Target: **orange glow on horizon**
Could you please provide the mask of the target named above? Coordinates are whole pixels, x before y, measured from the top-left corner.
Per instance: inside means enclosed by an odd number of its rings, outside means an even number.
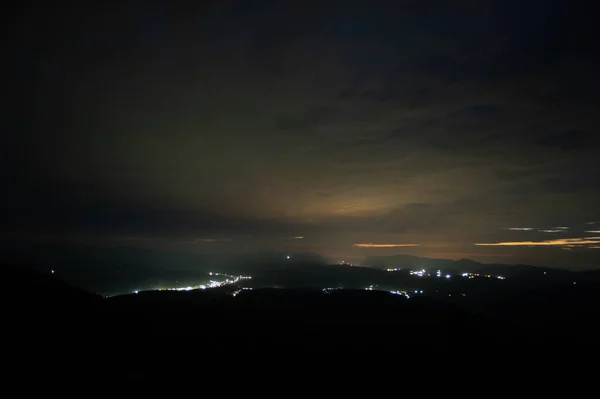
[[[508,242],[486,243],[476,243],[473,245],[480,246],[551,246],[570,247],[577,246],[596,245],[600,244],[600,237],[588,237],[584,238],[577,238],[561,239],[538,241],[522,241]]]
[[[364,243],[360,243],[358,244],[353,244],[353,247],[360,248],[385,248],[404,247],[416,247],[420,245],[418,244],[386,244]]]
[[[502,254],[492,253],[488,254],[484,253],[437,253],[429,255],[426,256],[431,258],[448,259],[455,259],[455,260],[472,258],[479,257],[522,257],[522,255],[512,254]]]

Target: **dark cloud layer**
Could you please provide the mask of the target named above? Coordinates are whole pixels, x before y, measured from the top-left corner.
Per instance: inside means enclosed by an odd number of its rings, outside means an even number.
[[[239,237],[228,243],[233,251],[237,241],[258,240],[260,246],[313,250],[331,256],[369,256],[356,243],[417,243],[412,253],[434,256],[438,254],[512,256],[516,262],[543,256],[590,267],[598,264],[598,250],[556,255],[549,248],[493,248],[475,247],[473,243],[548,240],[548,233],[533,230],[529,238],[507,228],[529,225],[552,231],[552,226],[581,226],[570,238],[582,237],[584,223],[599,219],[600,180],[597,57],[594,46],[595,26],[593,16],[576,2],[560,1],[437,1],[313,2],[155,2],[150,6],[77,5],[16,10],[8,24],[14,31],[8,55],[10,106],[4,110],[5,131],[0,149],[4,194],[1,199],[4,234],[99,234],[108,238],[143,235],[195,242],[200,238]]]

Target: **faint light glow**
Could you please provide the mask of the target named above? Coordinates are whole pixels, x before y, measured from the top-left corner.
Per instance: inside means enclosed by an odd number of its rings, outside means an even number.
[[[136,294],[139,294],[139,291],[137,290],[133,292]]]
[[[501,276],[497,276],[497,278],[501,280],[505,280],[505,277]]]
[[[290,258],[289,254],[287,257],[286,255],[286,259],[290,259]]]
[[[364,243],[359,243],[357,244],[353,244],[353,247],[360,248],[385,248],[404,247],[416,247],[420,245],[421,244],[386,244]]]
[[[55,273],[54,269],[51,269],[51,274],[55,274]]]
[[[465,277],[469,276],[469,273],[462,273],[462,276]]]
[[[508,228],[508,230],[517,231],[531,231],[536,229],[532,227],[511,227],[513,228]]]
[[[574,285],[576,285],[576,282],[573,282]]]
[[[451,278],[451,275],[447,274],[449,275],[446,275],[447,280],[448,279]]]
[[[586,233],[592,233],[597,234],[595,233],[600,233],[600,230],[593,230],[589,231],[586,231]]]
[[[564,232],[564,230],[558,229],[551,229],[547,230],[538,230],[538,232],[551,233],[559,233]]]

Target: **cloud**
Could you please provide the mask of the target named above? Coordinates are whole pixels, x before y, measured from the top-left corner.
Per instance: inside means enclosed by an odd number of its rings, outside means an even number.
[[[431,208],[431,204],[425,203],[409,203],[404,206],[404,209],[409,211],[413,210],[414,211],[423,210]]]
[[[124,240],[138,241],[155,240],[160,240],[164,238],[162,237],[155,237],[137,236],[126,236],[121,238]]]
[[[503,181],[514,181],[528,178],[530,176],[535,173],[533,170],[525,169],[500,169],[494,171],[494,176]]]
[[[576,194],[599,185],[595,177],[585,174],[587,175],[574,176],[566,177],[568,176],[553,177],[545,179],[541,182],[541,187],[545,190],[551,193],[564,194]]]
[[[193,242],[198,243],[210,243],[223,242],[227,242],[231,241],[230,239],[220,238],[198,238],[194,240],[193,241]]]
[[[553,147],[565,151],[579,150],[592,148],[596,148],[598,144],[598,140],[596,140],[597,135],[589,132],[585,132],[575,129],[546,136],[541,138],[536,141],[536,144],[545,147]]]
[[[416,247],[420,245],[421,244],[386,244],[364,243],[360,243],[358,244],[353,244],[353,247],[358,248],[386,248],[405,247]]]
[[[538,241],[511,241],[507,242],[487,243],[476,243],[473,245],[480,246],[515,246],[522,247],[545,246],[555,246],[560,247],[567,246],[565,247],[574,246],[587,246],[591,245],[600,244],[600,237],[587,237],[583,238],[571,238],[550,240]]]
[[[597,147],[599,82],[595,65],[592,36],[580,35],[586,27],[576,22],[576,2],[497,2],[432,0],[427,2],[400,2],[388,7],[308,7],[306,12],[284,2],[264,2],[239,9],[207,6],[197,13],[160,13],[138,27],[147,8],[124,9],[109,27],[98,13],[51,11],[63,32],[78,31],[80,40],[63,40],[62,34],[45,34],[35,20],[21,21],[11,60],[18,84],[8,86],[10,128],[0,149],[2,231],[35,231],[187,239],[194,237],[268,237],[277,245],[308,246],[310,242],[323,242],[323,249],[334,253],[366,239],[378,242],[448,242],[469,247],[474,242],[508,242],[515,234],[536,241],[548,237],[534,230],[561,230],[551,225],[597,219],[598,175]],[[45,73],[18,65],[24,48],[44,47],[54,56],[32,53],[31,65],[43,64]],[[297,241],[281,240],[300,233],[311,238]],[[88,65],[80,74],[67,73],[76,65]],[[112,56],[98,58],[99,48]]]
[[[491,258],[495,257],[504,258],[516,258],[520,256],[520,255],[509,253],[502,254],[496,253],[487,253],[465,252],[460,252],[458,253],[454,252],[450,252],[446,253],[442,252],[440,253],[434,253],[427,256],[434,258],[457,259],[480,258]]]
[[[329,106],[318,106],[306,110],[297,114],[288,116],[282,116],[276,120],[276,126],[282,129],[287,130],[300,131],[313,128],[330,122],[335,115],[336,110]]]

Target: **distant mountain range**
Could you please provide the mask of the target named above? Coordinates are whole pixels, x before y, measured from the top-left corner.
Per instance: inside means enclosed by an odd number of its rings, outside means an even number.
[[[569,274],[574,272],[564,269],[519,264],[515,265],[499,264],[486,264],[468,259],[453,260],[449,259],[441,259],[420,257],[408,255],[396,255],[392,256],[379,256],[366,258],[363,263],[364,266],[382,269],[390,268],[423,269],[442,269],[452,273],[456,273],[463,272],[502,275],[506,277],[513,277],[526,275],[531,273],[548,272],[563,274]]]
[[[290,259],[286,259],[286,254],[278,252],[241,254],[207,254],[143,249],[131,246],[109,247],[38,245],[34,247],[19,246],[0,248],[0,264],[9,265],[25,265],[30,269],[43,273],[49,273],[54,270],[58,279],[91,292],[110,295],[163,286],[173,286],[177,283],[183,285],[195,285],[199,278],[204,278],[210,272],[220,272],[250,274],[268,270],[277,270],[299,266],[327,265],[327,261],[324,257],[310,253],[293,255]]]
[[[443,274],[476,273],[515,277],[522,281],[536,279],[546,273],[545,281],[571,281],[573,276],[585,281],[600,281],[600,271],[576,272],[563,269],[525,265],[486,264],[467,259],[456,260],[427,258],[404,255],[370,257],[361,262],[361,267],[345,267],[330,264],[325,258],[315,254],[294,254],[288,259],[285,253],[222,254],[218,255],[145,250],[133,247],[65,247],[48,246],[32,248],[13,248],[1,250],[0,263],[23,265],[43,273],[55,270],[57,278],[87,291],[109,295],[159,287],[195,285],[199,279],[205,279],[209,272],[241,273],[254,276],[268,286],[305,286],[322,287],[345,283],[357,289],[367,284],[378,284],[386,280],[397,285],[412,285],[412,276],[381,274],[380,270],[389,268],[443,270]]]
[[[570,277],[578,276],[578,285],[568,279],[549,284],[544,274],[537,271],[537,281],[523,284],[519,278],[496,279],[440,278],[420,278],[405,272],[390,272],[366,267],[298,265],[258,275],[265,282],[271,279],[285,288],[258,288],[238,291],[237,298],[231,294],[240,287],[189,292],[151,291],[108,298],[90,294],[62,282],[53,275],[37,273],[21,267],[0,267],[0,297],[6,306],[5,319],[11,339],[24,339],[32,331],[54,345],[58,338],[77,334],[77,340],[71,340],[70,350],[80,350],[79,340],[99,341],[107,337],[176,336],[195,336],[217,348],[230,347],[236,351],[247,349],[263,351],[266,347],[276,350],[299,348],[324,350],[334,348],[345,350],[387,351],[406,348],[405,344],[424,340],[445,347],[452,345],[473,349],[482,344],[533,342],[554,345],[558,342],[597,342],[600,299],[597,294],[600,284],[581,281],[582,273],[568,272]],[[404,297],[380,290],[348,289],[326,291],[301,287],[328,283],[342,280],[345,285],[372,283],[389,284],[419,284],[427,294]]]

